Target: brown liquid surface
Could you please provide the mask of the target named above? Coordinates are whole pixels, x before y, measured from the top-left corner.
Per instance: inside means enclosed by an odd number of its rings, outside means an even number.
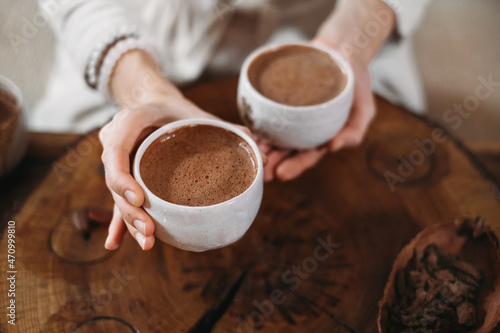
[[[266,97],[279,103],[294,106],[304,106],[324,103],[338,96],[345,88],[347,81],[347,77],[329,54],[311,47],[296,45],[282,47],[274,51],[268,51],[256,57],[249,67],[248,73],[249,79],[254,88]]]
[[[255,155],[248,143],[234,133],[218,127],[207,125],[192,125],[178,128],[164,134],[157,139],[147,148],[140,162],[140,172],[145,185],[156,195],[166,201],[176,204],[190,206],[208,206],[226,201],[244,192],[253,182],[256,176],[257,166]]]

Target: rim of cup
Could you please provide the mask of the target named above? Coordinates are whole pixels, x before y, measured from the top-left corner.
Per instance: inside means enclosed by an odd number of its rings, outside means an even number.
[[[6,77],[2,75],[0,75],[0,86],[1,86],[6,90],[13,95],[17,102],[20,107],[22,107],[23,103],[23,96],[20,89],[19,88],[13,81]]]
[[[265,102],[275,107],[278,107],[293,111],[309,111],[321,108],[325,108],[337,103],[354,88],[354,75],[351,67],[349,63],[340,53],[335,50],[322,45],[314,44],[310,42],[289,42],[285,43],[271,44],[262,46],[253,51],[245,60],[242,67],[242,74],[247,82],[248,81],[249,90],[256,96]],[[248,70],[253,62],[260,54],[271,51],[276,51],[287,46],[304,46],[316,49],[327,53],[340,68],[343,73],[347,76],[347,80],[346,85],[340,94],[328,101],[323,103],[311,105],[298,106],[294,106],[280,103],[270,99],[260,93],[252,84],[248,76]]]
[[[23,117],[23,96],[21,91],[17,85],[13,81],[6,77],[0,74],[0,89],[4,89],[7,92],[13,96],[16,101],[18,107],[19,113],[11,117],[4,123],[0,125],[0,129],[3,130],[7,128],[12,125],[15,120]]]
[[[176,207],[189,210],[201,210],[210,209],[214,207],[223,206],[230,204],[235,201],[256,186],[259,179],[263,178],[263,163],[259,148],[253,139],[243,131],[231,124],[221,120],[198,118],[194,118],[192,119],[180,120],[169,123],[159,128],[152,133],[142,142],[137,151],[133,164],[133,175],[135,179],[146,193],[148,197],[153,197],[168,206]],[[257,171],[253,181],[247,189],[238,195],[230,199],[213,205],[203,206],[190,206],[177,204],[169,202],[157,196],[147,187],[142,179],[140,172],[140,163],[145,152],[150,145],[158,138],[165,133],[187,125],[210,125],[228,130],[234,133],[247,142],[253,150],[256,160]]]

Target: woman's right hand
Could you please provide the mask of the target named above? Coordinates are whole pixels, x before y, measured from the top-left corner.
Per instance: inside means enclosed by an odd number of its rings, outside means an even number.
[[[99,135],[103,148],[102,160],[105,168],[105,177],[107,186],[111,192],[115,203],[113,217],[109,229],[109,233],[105,246],[109,251],[118,248],[127,229],[136,240],[144,251],[150,249],[154,244],[155,239],[153,235],[155,227],[151,217],[143,210],[144,196],[143,190],[131,174],[131,158],[138,144],[155,129],[169,122],[180,119],[193,118],[214,118],[213,116],[201,110],[184,98],[177,97],[165,97],[158,100],[154,103],[150,103],[133,109],[124,109],[118,112],[111,122],[102,128]]]

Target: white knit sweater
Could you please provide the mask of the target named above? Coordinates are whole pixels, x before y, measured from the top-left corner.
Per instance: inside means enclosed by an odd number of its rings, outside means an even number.
[[[162,68],[170,80],[180,85],[193,81],[205,71],[217,74],[237,73],[245,56],[255,48],[266,43],[311,39],[322,22],[333,9],[334,2],[330,0],[118,0],[39,0],[39,7],[49,18],[59,40],[57,58],[44,95],[33,111],[29,124],[32,129],[40,131],[70,131],[83,132],[102,125],[116,112],[116,108],[107,104],[98,92],[87,87],[83,79],[85,67],[94,48],[119,29],[132,26],[137,27],[141,38],[152,44],[160,55]],[[399,33],[404,39],[386,45],[373,63],[371,69],[374,91],[394,102],[420,112],[426,106],[413,59],[410,36],[420,22],[425,6],[431,0],[384,0],[395,9]]]

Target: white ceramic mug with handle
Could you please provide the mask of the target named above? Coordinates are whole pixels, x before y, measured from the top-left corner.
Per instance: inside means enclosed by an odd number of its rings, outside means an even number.
[[[155,236],[165,242],[181,249],[198,252],[219,248],[230,244],[241,238],[252,224],[260,207],[263,193],[263,167],[261,155],[257,145],[248,135],[238,128],[226,122],[210,119],[190,119],[173,122],[161,127],[144,140],[138,149],[133,165],[133,173],[136,180],[143,189],[145,196],[144,209],[151,216],[155,223]],[[244,192],[224,202],[208,206],[187,206],[170,203],[158,197],[149,190],[142,179],[140,172],[140,165],[142,157],[149,146],[160,136],[177,128],[190,125],[209,125],[222,128],[234,133],[244,140],[251,148],[255,156],[257,169],[254,181]]]
[[[347,121],[352,104],[354,87],[354,76],[350,64],[337,52],[329,48],[310,43],[284,43],[286,44],[270,45],[264,46],[256,50],[248,56],[243,65],[241,70],[238,87],[238,108],[243,122],[264,139],[278,147],[293,149],[306,149],[320,146],[328,142],[337,134]],[[341,93],[325,103],[303,106],[292,106],[276,102],[264,96],[253,87],[250,81],[248,72],[251,65],[258,56],[264,53],[273,52],[288,46],[301,46],[310,47],[324,52],[330,56],[347,78],[346,86]]]

